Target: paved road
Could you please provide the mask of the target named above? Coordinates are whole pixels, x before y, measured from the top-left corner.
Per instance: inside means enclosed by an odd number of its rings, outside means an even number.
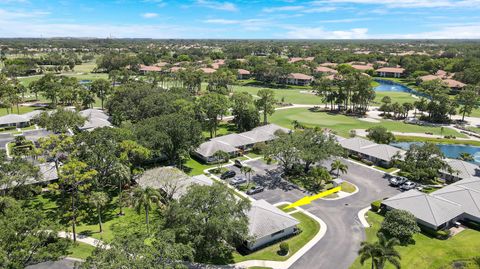
[[[351,162],[345,161],[349,167],[348,174],[341,177],[358,186],[359,190],[357,194],[351,196],[343,199],[330,201],[324,200],[316,200],[309,205],[302,207],[322,219],[328,226],[327,232],[320,242],[318,243],[296,262],[291,268],[299,268],[303,269],[312,268],[338,269],[347,268],[351,265],[356,258],[360,243],[365,237],[365,232],[357,217],[357,212],[368,206],[372,201],[392,196],[400,192],[389,186],[384,174]],[[272,203],[276,203],[282,201],[288,201],[293,202],[305,195],[301,191],[295,190],[288,191],[278,188],[274,188],[253,196],[256,199],[264,199]]]

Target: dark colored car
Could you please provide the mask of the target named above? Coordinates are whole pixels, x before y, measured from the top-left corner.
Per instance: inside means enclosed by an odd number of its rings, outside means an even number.
[[[239,168],[240,168],[244,165],[239,161],[241,160],[235,160],[234,162],[234,166],[238,167]]]
[[[416,184],[414,182],[409,181],[405,182],[402,186],[401,184],[400,189],[405,190],[410,190],[415,188],[416,186]]]
[[[236,185],[240,185],[248,182],[247,181],[245,178],[237,177],[233,179],[230,182],[230,184],[235,186]]]
[[[221,174],[220,178],[222,179],[226,179],[234,177],[236,175],[235,171],[230,170],[226,172],[225,172],[222,174]]]
[[[403,177],[393,177],[389,179],[389,181],[390,185],[395,186],[400,186],[404,184],[406,181],[407,183],[407,179]]]
[[[255,186],[257,187],[253,187],[246,192],[249,195],[251,195],[259,193],[264,191],[264,187],[260,186]]]

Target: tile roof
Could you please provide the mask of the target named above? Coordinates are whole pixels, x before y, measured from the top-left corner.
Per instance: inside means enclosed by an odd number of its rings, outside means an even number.
[[[0,117],[0,125],[7,124],[14,124],[27,122],[30,120],[25,117],[21,115],[15,114],[10,114]]]
[[[208,141],[203,143],[197,148],[196,153],[205,157],[210,157],[214,155],[217,151],[223,151],[229,153],[237,152],[239,149],[229,144],[223,142],[217,141]]]
[[[460,160],[454,159],[446,159],[446,161],[454,171],[454,176],[460,178],[468,178],[476,176],[480,176],[480,168],[478,165]],[[448,172],[442,170],[443,173],[448,174]]]
[[[383,144],[374,144],[372,145],[366,146],[359,149],[359,152],[376,158],[385,161],[389,161],[398,153],[400,153],[400,155],[404,155],[405,151],[395,147],[389,145]]]
[[[305,74],[299,73],[290,73],[287,77],[289,78],[303,80],[312,80],[313,78],[314,77]]]
[[[387,67],[382,67],[384,68],[380,68],[376,70],[376,72],[380,72],[395,73],[404,73],[405,71],[405,69],[403,68]]]

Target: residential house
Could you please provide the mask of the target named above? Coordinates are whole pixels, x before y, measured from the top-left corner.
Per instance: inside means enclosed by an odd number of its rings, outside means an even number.
[[[112,125],[109,120],[109,116],[103,111],[98,109],[87,109],[79,112],[81,116],[86,118],[87,119],[86,123],[82,126],[78,128],[81,130],[86,130],[90,131],[95,129],[98,128],[107,127],[111,127]]]
[[[453,174],[446,170],[442,170],[438,172],[440,172],[440,177],[445,180],[449,182],[453,182],[461,180],[467,178],[476,177],[480,177],[480,168],[478,165],[468,162],[456,159],[446,159],[447,164],[453,169]]]
[[[214,138],[200,145],[192,154],[207,163],[210,163],[218,161],[214,156],[217,151],[223,151],[230,154],[233,157],[243,152],[251,149],[256,143],[267,142],[275,139],[276,137],[275,133],[278,131],[285,132],[289,132],[290,130],[274,124],[267,124],[269,125],[260,126],[246,132],[235,134],[231,134]]]
[[[247,70],[243,69],[238,69],[237,72],[237,79],[240,80],[249,79],[251,74],[251,72]]]
[[[417,81],[417,84],[428,81],[437,80],[441,80],[446,85],[453,91],[458,91],[462,89],[467,85],[459,81],[453,79],[444,73],[439,70],[435,75],[427,75],[419,77]]]
[[[21,115],[15,114],[7,114],[9,115],[1,116],[0,119],[0,128],[11,127],[21,128],[26,127],[30,125],[30,119],[27,118]]]
[[[206,67],[204,68],[200,68],[199,70],[203,72],[205,74],[212,74],[216,72],[216,69]]]
[[[139,186],[144,188],[149,187],[160,190],[168,199],[178,199],[187,193],[189,187],[196,184],[199,185],[205,185],[209,186],[213,185],[213,181],[208,177],[204,175],[197,176],[191,177],[186,174],[182,171],[174,167],[169,166],[167,167],[159,167],[147,170],[136,180]]]
[[[334,69],[327,67],[323,66],[319,66],[314,69],[315,74],[316,73],[319,73],[325,75],[333,75],[338,73],[338,71]]]
[[[414,215],[420,225],[436,230],[448,228],[455,224],[458,221],[466,220],[480,222],[480,177],[473,177],[461,180],[429,194],[414,190],[407,191],[385,200],[381,203],[388,209],[399,209],[408,211]]]
[[[373,65],[369,64],[351,64],[352,67],[357,70],[363,72],[365,72],[369,70],[373,70]]]
[[[294,235],[297,231],[297,226],[300,222],[298,220],[274,206],[264,200],[255,200],[252,204],[250,209],[247,214],[249,221],[248,229],[251,240],[247,242],[247,249],[254,250],[260,248],[281,239]]]
[[[392,67],[384,67],[377,69],[376,72],[379,76],[384,77],[390,77],[399,78],[404,76],[405,74],[405,70],[404,68]]]
[[[153,72],[162,72],[162,68],[158,66],[152,66],[140,65],[139,70],[141,73],[145,75],[145,74]]]
[[[405,153],[405,151],[395,147],[389,145],[383,144],[378,144],[363,138],[359,137],[354,137],[339,141],[339,143],[344,149],[348,150],[349,154],[355,155],[363,159],[369,160],[377,165],[384,167],[390,166],[392,158],[398,154],[402,157]]]
[[[291,73],[287,76],[286,83],[288,84],[301,86],[305,86],[310,84],[314,79],[312,76],[304,74],[298,73]]]

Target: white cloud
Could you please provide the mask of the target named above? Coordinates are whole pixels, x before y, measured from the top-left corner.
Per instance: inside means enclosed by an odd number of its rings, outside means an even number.
[[[228,25],[236,25],[240,26],[243,30],[254,31],[258,31],[263,29],[271,23],[271,21],[266,19],[255,19],[239,20],[217,19],[209,19],[202,21],[205,23],[211,24]]]
[[[368,30],[367,28],[355,28],[348,30],[342,30],[332,31],[326,30],[322,27],[287,27],[288,31],[287,34],[287,38],[294,39],[363,39],[367,38],[367,34]]]
[[[317,21],[320,23],[347,23],[363,21],[368,21],[374,19],[372,18],[347,18],[345,19],[339,19],[327,20],[323,20]]]
[[[158,14],[156,13],[145,13],[141,14],[142,17],[147,18],[153,18],[158,17]]]
[[[303,6],[282,6],[278,7],[264,8],[263,11],[269,13],[275,12],[288,11],[296,11],[303,10],[306,8]]]
[[[30,18],[41,17],[46,16],[50,14],[50,12],[42,11],[27,11],[29,12],[21,11],[14,11],[2,9],[0,9],[0,19],[11,19],[26,18]]]
[[[459,1],[455,0],[384,0],[380,1],[376,0],[321,0],[317,1],[314,1],[314,3],[319,4],[336,4],[341,3],[358,4],[362,4],[381,5],[386,6],[390,8],[434,8],[447,7],[451,8],[460,7],[478,7],[480,4],[480,0],[463,0]]]
[[[455,25],[450,25],[444,26],[436,30],[424,32],[417,33],[403,34],[397,34],[377,35],[373,38],[405,39],[480,39],[480,24],[457,24]]]
[[[234,4],[230,2],[221,2],[206,0],[197,0],[196,3],[198,5],[209,8],[213,9],[229,11],[236,11],[238,10],[235,4]]]

